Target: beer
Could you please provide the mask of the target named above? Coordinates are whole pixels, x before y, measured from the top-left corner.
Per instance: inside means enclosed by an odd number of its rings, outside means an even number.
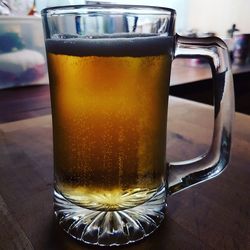
[[[46,41],[50,79],[53,121],[55,185],[57,190],[67,199],[80,206],[96,210],[118,210],[136,206],[143,203],[152,197],[155,192],[164,185],[166,140],[167,101],[171,59],[168,49],[170,39],[162,36],[132,38],[54,39]]]

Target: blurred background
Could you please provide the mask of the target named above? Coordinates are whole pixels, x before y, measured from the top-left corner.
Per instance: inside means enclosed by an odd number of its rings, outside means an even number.
[[[175,9],[177,13],[176,31],[181,35],[192,37],[207,37],[216,35],[224,40],[228,46],[234,75],[236,98],[236,110],[250,114],[250,106],[249,102],[250,94],[250,22],[249,14],[250,0],[211,0],[207,1],[193,0],[137,0],[136,5],[149,5],[167,7]],[[95,1],[73,0],[2,0],[0,3],[0,89],[32,85],[48,84],[48,79],[46,63],[46,55],[44,45],[44,40],[40,13],[43,8],[61,5],[110,3],[127,4],[135,4],[135,0],[117,0]],[[170,94],[181,97],[210,104],[212,103],[211,84],[211,74],[210,69],[204,61],[195,59],[189,60],[175,60],[173,64],[171,83]]]

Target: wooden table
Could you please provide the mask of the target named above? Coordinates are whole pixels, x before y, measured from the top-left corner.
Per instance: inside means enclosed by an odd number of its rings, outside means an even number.
[[[172,65],[172,69],[170,86],[174,86],[193,83],[198,83],[202,81],[209,80],[212,78],[211,70],[209,64],[207,63],[199,63],[198,64],[197,59],[184,59],[180,58],[182,59],[177,59],[173,61]],[[234,64],[232,66],[232,72],[234,76],[250,72],[250,65],[249,63],[247,64],[240,65]]]
[[[213,100],[213,82],[211,78],[211,70],[208,64],[204,64],[198,63],[193,59],[177,59],[173,61],[170,85],[170,94],[177,97],[208,104],[212,106]],[[234,79],[235,101],[235,107],[237,112],[244,113],[250,115],[250,64],[239,65],[233,64],[232,69]]]
[[[1,123],[0,128],[0,250],[25,249],[35,249],[40,250],[58,249],[62,250],[67,249],[77,250],[84,249],[101,249],[81,244],[71,239],[58,227],[53,218],[52,185],[52,148],[51,115],[42,115],[38,117],[7,123]],[[121,247],[117,249],[135,250],[194,249],[250,249],[250,219],[249,214],[250,202],[249,189],[250,167],[250,117],[242,114],[236,114],[234,130],[232,155],[230,165],[222,175],[212,180],[179,193],[168,198],[168,206],[166,218],[160,228],[151,236],[139,243],[128,247]],[[196,156],[206,151],[211,140],[213,112],[210,106],[170,97],[169,114],[167,156],[169,161],[182,160]]]

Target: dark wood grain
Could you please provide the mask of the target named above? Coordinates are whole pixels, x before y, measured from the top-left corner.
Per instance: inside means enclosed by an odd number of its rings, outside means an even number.
[[[0,90],[0,122],[6,122],[19,120],[27,118],[36,117],[42,115],[51,114],[50,98],[49,87],[48,85],[40,85],[38,86],[31,86]]]
[[[2,197],[0,195],[0,229],[1,227],[0,242],[1,242],[0,249],[15,249],[15,248],[31,250],[33,247],[23,230],[22,230],[20,226],[15,220],[9,212],[7,206],[4,201]]]
[[[63,249],[67,250],[94,249],[101,249],[97,247],[91,247],[77,242],[66,235],[55,223],[53,215],[52,190],[53,176],[52,149],[51,116],[47,115],[41,117],[0,124],[0,233],[0,249]],[[234,130],[232,155],[230,165],[221,176],[210,181],[186,190],[168,198],[168,206],[166,218],[160,228],[151,236],[139,243],[126,247],[117,248],[134,250],[145,249],[159,250],[172,249],[249,249],[250,219],[249,213],[250,201],[249,191],[250,161],[250,117],[242,114],[236,114]],[[167,157],[170,162],[191,158],[203,153],[208,149],[212,137],[213,111],[209,106],[176,98],[170,98],[168,131]]]

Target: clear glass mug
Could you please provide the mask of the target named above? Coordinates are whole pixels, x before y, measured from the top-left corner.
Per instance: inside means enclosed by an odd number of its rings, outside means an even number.
[[[173,9],[142,6],[102,5],[75,6],[48,8],[42,11],[49,72],[53,123],[54,167],[55,184],[54,195],[54,207],[56,216],[62,228],[71,236],[86,243],[100,245],[121,245],[137,241],[152,233],[160,224],[164,217],[167,196],[219,175],[228,164],[230,154],[232,117],[234,112],[234,103],[233,82],[227,48],[220,38],[185,38],[175,34],[175,20],[176,14]],[[166,163],[166,135],[169,81],[172,60],[179,57],[198,57],[207,58],[211,66],[214,84],[214,98],[215,108],[213,140],[209,152],[193,160],[175,163]]]

